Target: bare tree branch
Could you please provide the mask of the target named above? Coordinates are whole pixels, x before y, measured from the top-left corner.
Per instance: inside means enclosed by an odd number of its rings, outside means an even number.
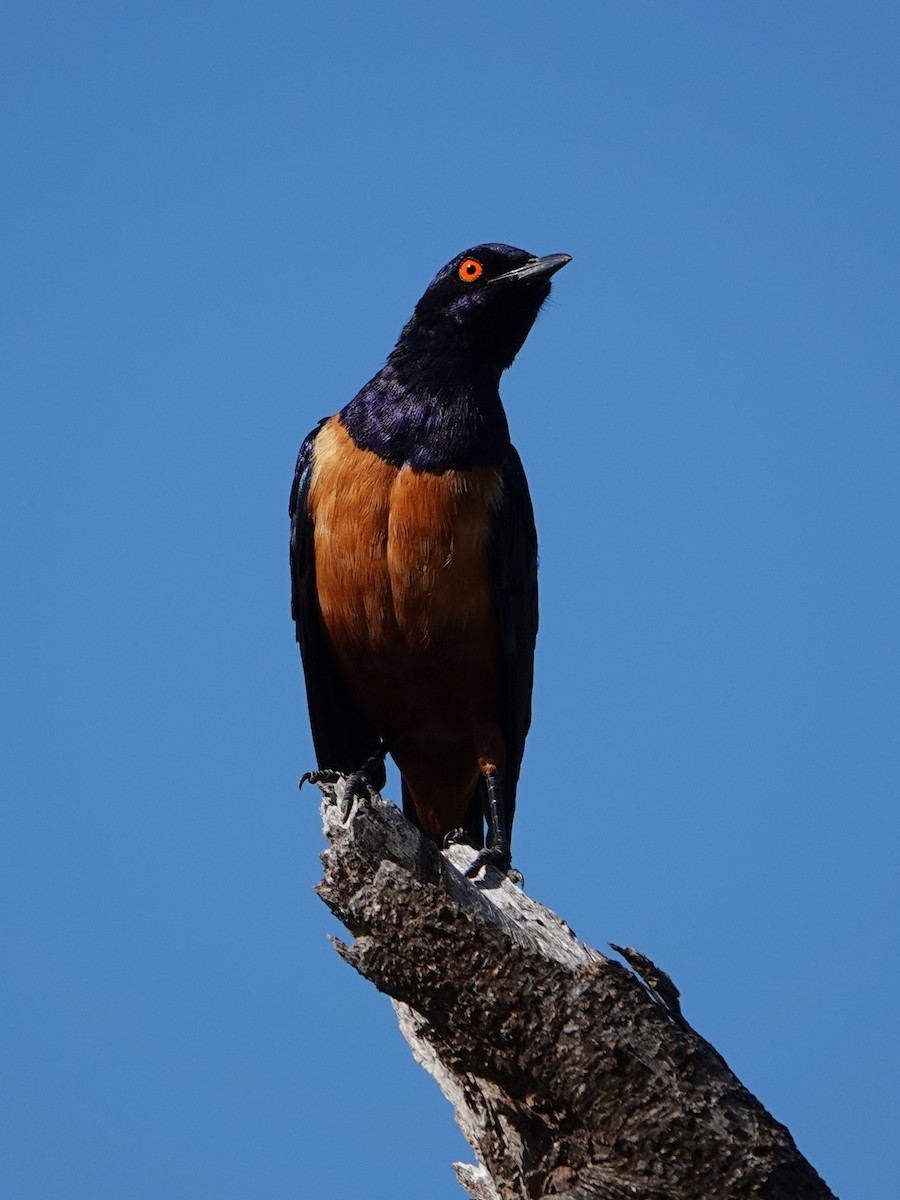
[[[355,938],[351,945],[335,942],[340,955],[393,1000],[401,1028],[417,1060],[432,1074],[455,1109],[457,1121],[478,1157],[479,1166],[456,1164],[458,1180],[474,1200],[521,1200],[549,1196],[574,1200],[834,1200],[833,1195],[798,1151],[790,1135],[738,1081],[719,1054],[685,1022],[673,981],[636,949],[619,950],[632,969],[581,944],[564,921],[494,872],[472,883],[463,876],[475,852],[461,845],[442,852],[421,836],[393,805],[377,797],[355,802],[346,822],[342,812],[343,781],[324,789],[323,818],[330,847],[323,856],[326,874],[317,891]]]

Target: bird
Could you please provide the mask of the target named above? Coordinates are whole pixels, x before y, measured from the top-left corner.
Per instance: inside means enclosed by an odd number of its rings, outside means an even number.
[[[504,243],[483,243],[457,254],[430,282],[381,370],[336,414],[322,419],[301,444],[289,503],[292,612],[303,663],[312,736],[318,769],[303,777],[318,782],[343,774],[350,789],[380,791],[385,783],[385,759],[389,753],[400,771],[403,813],[430,839],[442,846],[464,840],[480,851],[466,873],[473,878],[487,865],[511,875],[511,834],[521,762],[531,719],[534,653],[538,626],[537,539],[528,482],[513,442],[498,388],[551,292],[551,277],[572,259],[565,253],[540,257]]]

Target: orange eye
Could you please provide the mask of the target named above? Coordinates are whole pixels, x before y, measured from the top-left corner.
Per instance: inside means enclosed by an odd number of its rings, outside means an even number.
[[[468,258],[462,262],[459,268],[458,273],[461,280],[465,282],[473,282],[479,278],[482,274],[484,269],[482,264],[473,258]]]

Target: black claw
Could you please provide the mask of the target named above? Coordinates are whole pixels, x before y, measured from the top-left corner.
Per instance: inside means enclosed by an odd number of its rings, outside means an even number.
[[[511,855],[508,846],[496,845],[481,850],[472,864],[465,872],[466,877],[473,878],[478,874],[482,867],[492,866],[506,876],[512,873],[511,862]]]
[[[299,782],[300,789],[307,781],[325,790],[322,785],[334,785],[344,779],[344,788],[340,804],[341,818],[346,820],[354,800],[375,797],[379,791],[373,784],[367,773],[367,768],[371,769],[373,760],[369,760],[361,769],[346,776],[340,772],[332,769],[323,768],[304,773]]]
[[[447,849],[455,845],[459,845],[474,846],[469,834],[464,828],[458,827],[448,832],[444,837],[442,843],[442,849]]]
[[[346,820],[355,799],[361,799],[374,798],[378,793],[364,768],[346,776],[341,804],[341,817]]]
[[[342,777],[340,773],[334,770],[328,769],[317,769],[303,773],[299,781],[298,788],[302,789],[305,783],[310,783],[316,786],[323,784],[334,784]]]

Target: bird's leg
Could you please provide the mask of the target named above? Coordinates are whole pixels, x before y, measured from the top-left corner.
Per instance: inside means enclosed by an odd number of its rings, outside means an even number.
[[[520,873],[511,868],[511,855],[509,831],[506,818],[501,777],[498,772],[489,772],[484,777],[486,788],[486,816],[488,824],[487,846],[479,852],[475,860],[465,873],[467,878],[474,878],[483,866],[493,866],[516,882],[521,884],[523,879]]]
[[[337,783],[340,779],[344,778],[344,787],[341,805],[341,817],[345,820],[348,815],[354,799],[372,797],[378,794],[379,789],[373,781],[378,771],[383,777],[384,763],[393,741],[382,738],[379,749],[351,774],[344,776],[342,772],[327,768],[322,768],[305,773],[298,784],[302,788],[306,781],[316,785]]]

